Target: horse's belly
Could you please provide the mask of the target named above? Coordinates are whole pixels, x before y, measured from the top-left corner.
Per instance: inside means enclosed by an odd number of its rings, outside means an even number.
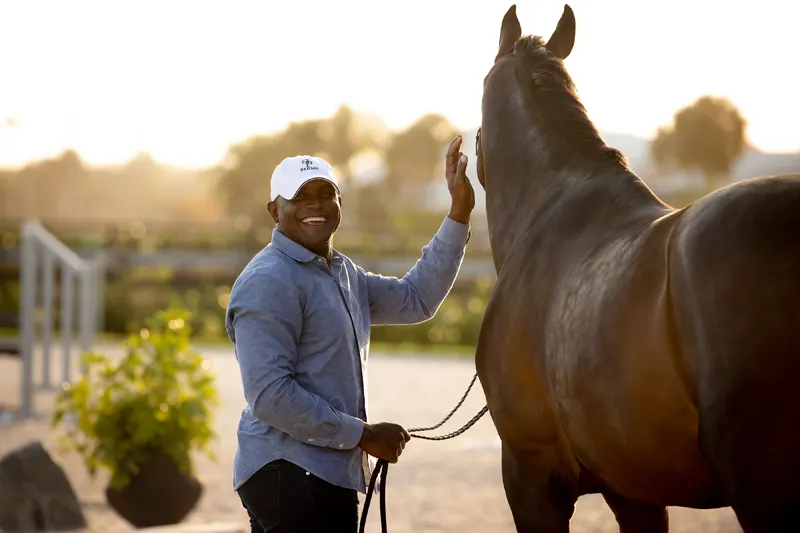
[[[671,505],[694,507],[716,507],[719,500],[711,471],[700,451],[698,435],[698,414],[695,403],[689,395],[669,354],[655,348],[628,354],[625,348],[604,357],[607,373],[578,373],[574,379],[566,378],[557,402],[560,418],[576,459],[605,485],[623,496]],[[601,353],[595,352],[595,357],[602,357]]]

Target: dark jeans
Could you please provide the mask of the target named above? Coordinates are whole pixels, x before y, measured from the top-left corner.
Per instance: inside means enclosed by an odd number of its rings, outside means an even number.
[[[311,474],[307,474],[305,470],[285,460],[278,460],[265,465],[239,488],[238,494],[250,518],[251,533],[286,533],[290,532],[317,533],[356,533],[358,529],[358,497],[356,491],[333,485]]]

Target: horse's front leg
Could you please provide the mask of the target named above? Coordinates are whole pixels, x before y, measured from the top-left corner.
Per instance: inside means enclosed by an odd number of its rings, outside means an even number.
[[[668,511],[664,506],[651,505],[630,500],[611,492],[604,491],[603,496],[615,516],[620,528],[620,533],[668,533]]]
[[[550,406],[545,379],[539,374],[529,332],[530,325],[514,306],[507,305],[515,300],[517,292],[515,281],[502,276],[497,281],[485,313],[476,353],[476,366],[492,419],[502,443],[502,476],[507,500],[518,532],[527,533],[568,533],[570,521],[578,495],[578,481],[580,469],[563,440],[558,421]]]
[[[513,450],[505,443],[502,448],[502,469],[504,489],[518,533],[568,533],[570,520],[574,511],[574,506],[578,496],[575,489],[575,483],[559,468],[558,452],[555,445],[533,451]]]

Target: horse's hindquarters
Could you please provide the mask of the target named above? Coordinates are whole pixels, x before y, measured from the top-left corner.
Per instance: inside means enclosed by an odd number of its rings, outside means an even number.
[[[800,178],[787,178],[744,182],[722,190],[701,201],[686,213],[671,250],[671,293],[681,346],[697,380],[701,446],[746,531],[783,531],[787,520],[800,520],[791,514],[800,511],[800,452],[800,317]]]

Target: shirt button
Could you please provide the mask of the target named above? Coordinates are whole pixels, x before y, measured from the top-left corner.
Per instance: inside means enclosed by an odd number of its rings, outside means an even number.
[[[343,443],[341,443],[337,446],[340,448],[343,448]]]
[[[310,438],[309,437],[308,442],[314,442],[315,440],[314,438]]]

